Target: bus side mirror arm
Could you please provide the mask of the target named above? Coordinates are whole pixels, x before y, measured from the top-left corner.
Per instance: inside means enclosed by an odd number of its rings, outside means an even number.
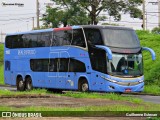
[[[155,60],[156,59],[156,55],[154,51],[155,50],[153,50],[150,48],[146,47],[142,47],[142,50],[146,50],[150,52],[152,56],[152,60]]]
[[[109,60],[112,60],[112,52],[110,48],[106,46],[98,45],[94,45],[98,48],[100,48],[106,51],[107,55]]]

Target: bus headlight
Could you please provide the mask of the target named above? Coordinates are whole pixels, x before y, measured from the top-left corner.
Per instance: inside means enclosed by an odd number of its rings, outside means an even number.
[[[144,80],[139,80],[141,81],[137,81],[140,83],[144,82]]]
[[[110,82],[117,83],[117,81],[115,80],[110,79],[103,76],[101,76],[102,78]]]

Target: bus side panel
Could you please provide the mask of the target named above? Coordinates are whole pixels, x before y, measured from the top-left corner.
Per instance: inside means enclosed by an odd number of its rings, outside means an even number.
[[[105,75],[104,74],[99,72],[94,71],[93,73],[92,71],[91,78],[91,90],[94,91],[107,91],[106,81],[100,77]]]
[[[5,83],[11,85],[16,85],[15,73],[17,72],[15,72],[17,68],[17,61],[15,60],[5,60],[5,74],[4,72],[5,79]]]
[[[5,60],[4,65],[4,80],[5,84],[11,84],[11,62],[9,60]]]

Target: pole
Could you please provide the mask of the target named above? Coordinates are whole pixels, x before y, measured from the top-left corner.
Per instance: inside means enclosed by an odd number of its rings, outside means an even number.
[[[32,17],[32,30],[34,30],[34,17]]]
[[[147,13],[146,11],[146,31],[147,29],[147,23],[148,25],[147,21],[148,23]]]
[[[160,28],[160,0],[158,0],[158,25]]]
[[[36,7],[37,13],[36,11],[37,19],[37,29],[41,28],[39,26],[39,2],[40,1],[36,0]]]
[[[145,30],[145,0],[143,0],[143,30]]]

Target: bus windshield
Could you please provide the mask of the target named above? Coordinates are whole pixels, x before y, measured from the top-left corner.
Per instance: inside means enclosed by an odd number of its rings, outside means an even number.
[[[135,48],[140,47],[140,44],[137,36],[134,30],[122,29],[103,29],[104,40],[104,44],[111,47],[126,48]]]
[[[142,54],[128,54],[130,55],[124,54],[117,54],[113,53],[113,57],[111,61],[110,59],[107,63],[107,65],[108,73],[112,75],[121,76],[129,76],[133,77],[142,75],[143,73],[143,67]]]

